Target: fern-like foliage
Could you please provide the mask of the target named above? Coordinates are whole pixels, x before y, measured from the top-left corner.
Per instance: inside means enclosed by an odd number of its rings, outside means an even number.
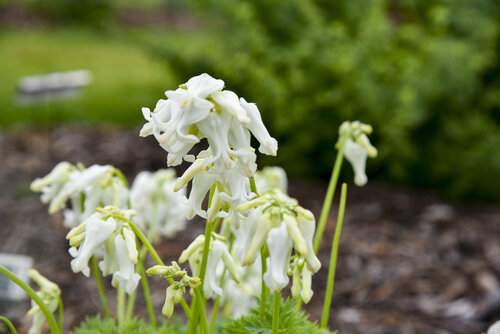
[[[155,330],[150,324],[145,322],[141,319],[135,318],[127,322],[120,328],[116,323],[114,319],[103,319],[99,316],[86,317],[86,318],[78,327],[74,329],[74,334],[153,334],[183,334],[185,331],[185,326],[178,322],[170,323],[164,322]]]
[[[282,300],[280,304],[279,325],[279,333],[284,334],[335,334],[328,330],[319,328],[316,322],[311,322],[303,311],[296,309],[295,305],[295,301],[290,298],[285,301]],[[272,313],[273,297],[270,297],[267,302],[263,318],[261,315],[260,302],[257,307],[251,310],[249,314],[238,319],[228,321],[224,327],[224,334],[272,334]]]

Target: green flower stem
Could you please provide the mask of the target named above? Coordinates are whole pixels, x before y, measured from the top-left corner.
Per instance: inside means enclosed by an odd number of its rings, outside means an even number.
[[[142,260],[138,262],[138,270],[141,277],[142,287],[143,285],[144,296],[151,324],[154,329],[158,328],[157,327],[156,318],[153,303],[152,303],[150,291],[149,286],[144,268],[144,266]]]
[[[338,151],[326,194],[323,205],[314,240],[314,251],[317,255],[319,248],[327,222],[331,207],[332,202],[339,176],[343,160],[343,153],[346,141],[349,135],[349,131],[345,131],[343,135],[340,138]]]
[[[251,191],[255,193],[258,197],[259,194],[256,186],[255,178],[253,175],[250,179],[250,187]]]
[[[156,251],[146,237],[138,227],[131,221],[127,222],[131,228],[136,235],[140,240],[152,257],[156,264],[164,266],[165,265],[159,256]],[[184,298],[181,299],[181,305],[189,321],[192,317],[192,313]],[[174,283],[173,279],[168,279],[169,285]]]
[[[118,320],[118,324],[120,328],[124,325],[125,311],[125,300],[126,298],[125,293],[122,289],[118,287],[117,290],[117,307],[116,311]]]
[[[137,288],[129,297],[128,299],[126,312],[125,317],[125,321],[128,322],[132,317],[134,311],[136,298],[137,294]],[[141,277],[142,279],[142,274]]]
[[[269,292],[264,280],[264,273],[265,273],[267,269],[266,254],[266,249],[264,246],[261,250],[261,266],[262,272],[261,287],[261,297],[260,314],[261,320],[264,320],[266,309],[267,298],[268,292]]]
[[[276,290],[274,293],[273,307],[272,324],[272,334],[278,334],[279,326],[279,318],[280,304],[281,296],[280,291]]]
[[[207,320],[205,307],[203,303],[203,299],[201,290],[202,292],[201,286],[195,289],[194,289],[196,297],[197,301],[198,300],[197,304],[199,309],[199,313],[202,327],[205,334],[209,334],[208,324]]]
[[[106,318],[110,318],[111,317],[107,300],[106,293],[104,289],[98,266],[95,256],[92,256],[91,259],[92,269],[95,280],[97,286],[103,309],[104,314]]]
[[[200,271],[201,289],[203,289],[205,274],[206,276],[206,270],[209,250],[212,231],[213,225],[213,223],[207,221],[206,224],[205,235],[204,246],[202,256],[202,260],[201,264]]]
[[[219,309],[221,296],[219,295],[218,295],[215,300],[212,310],[212,312],[210,322],[210,326],[209,331],[210,329],[210,334],[214,333],[216,323]],[[220,283],[222,289],[224,287],[226,272],[227,274],[227,268],[224,268],[221,278]],[[231,237],[230,242],[229,249],[230,254],[231,252],[233,247],[234,239],[235,238]]]
[[[212,310],[212,312],[210,322],[209,333],[212,334],[213,334],[215,330],[216,320],[217,322],[217,317],[220,305],[220,296],[217,296],[214,303]],[[225,270],[221,279],[221,280],[224,278],[225,272]]]
[[[321,328],[326,328],[328,323],[329,316],[334,285],[335,273],[337,261],[340,237],[341,233],[345,209],[346,201],[347,185],[342,183],[341,193],[338,216],[335,231],[334,237],[332,243],[329,268],[328,274],[327,285],[324,302],[322,315],[321,320]]]
[[[1,316],[0,317],[0,321],[3,321],[7,326],[11,332],[13,334],[17,334],[17,332],[11,321],[5,317]]]
[[[53,315],[43,301],[30,286],[23,281],[13,273],[6,268],[0,264],[0,273],[8,278],[24,290],[35,303],[37,304],[47,320],[52,334],[58,334],[60,333],[55,319]]]
[[[64,312],[62,299],[61,298],[59,294],[58,299],[58,324],[60,332],[61,333],[63,333],[63,314]]]
[[[206,320],[205,307],[206,301],[203,293],[196,293],[198,289],[195,289],[195,294],[192,301],[191,309],[193,316],[192,320],[188,326],[188,333],[195,333],[197,329],[196,324],[199,317],[205,317]],[[211,237],[213,229],[213,222],[209,222],[207,219],[206,223],[204,245],[203,249],[201,266],[199,275],[201,283],[199,289],[203,291],[204,280],[205,276]],[[213,197],[215,193],[216,187],[215,183],[210,190],[208,202],[208,207],[211,207]],[[200,314],[202,311],[204,314]]]
[[[156,319],[152,302],[151,304],[151,299],[149,285],[145,274],[144,265],[144,260],[147,254],[147,250],[145,246],[142,246],[139,251],[138,260],[138,273],[141,274],[143,291],[147,305],[147,307],[151,323],[156,330]],[[132,317],[134,311],[137,294],[137,289],[128,297],[128,302],[126,316],[126,320],[129,321]],[[158,206],[155,206],[152,219],[148,229],[147,238],[150,242],[153,242],[157,220]]]

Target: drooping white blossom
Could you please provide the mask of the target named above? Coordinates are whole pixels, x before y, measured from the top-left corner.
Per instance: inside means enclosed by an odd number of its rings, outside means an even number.
[[[312,213],[298,205],[298,202],[277,189],[267,191],[260,196],[238,207],[238,211],[250,211],[247,218],[241,222],[241,232],[235,232],[235,241],[238,240],[238,245],[242,245],[237,251],[238,256],[242,261],[243,265],[250,265],[254,262],[262,247],[266,244],[270,255],[267,260],[267,270],[264,274],[264,280],[266,284],[272,291],[284,288],[289,282],[288,276],[290,267],[290,257],[293,248],[295,252],[295,256],[303,259],[304,265],[311,274],[316,272],[320,269],[321,265],[313,250],[313,241],[315,229],[315,221]],[[302,277],[303,286],[307,287],[307,280],[311,279],[304,270]],[[313,293],[304,288],[304,300]]]
[[[47,307],[50,312],[55,312],[57,308],[58,304],[58,300],[60,296],[60,290],[58,286],[40,274],[37,270],[31,269],[28,273],[31,279],[37,283],[40,287],[40,291],[37,291],[37,295],[41,298]],[[28,311],[28,315],[33,317],[32,325],[28,331],[28,334],[42,334],[42,327],[46,319],[45,316],[37,304],[32,300],[31,302],[32,308]]]
[[[138,254],[135,235],[128,223],[135,212],[131,210],[121,210],[110,206],[98,210],[81,224],[71,230],[66,237],[69,241],[71,247],[69,251],[74,258],[71,262],[71,267],[74,273],[82,272],[87,278],[90,273],[89,262],[92,256],[96,256],[104,258],[99,262],[99,266],[104,276],[113,274],[112,285],[121,289],[130,294],[134,291],[141,277],[135,271],[135,265],[138,261]]]
[[[212,297],[214,293],[218,295],[222,295],[222,289],[220,286],[220,276],[217,269],[220,263],[223,263],[232,277],[236,282],[240,282],[239,274],[234,260],[228,250],[227,246],[224,242],[224,238],[215,234],[210,241],[204,283],[203,288],[205,296],[208,298]],[[200,276],[201,264],[205,238],[205,235],[200,235],[184,250],[179,258],[179,263],[183,263],[189,260],[189,262],[193,276]]]
[[[76,226],[88,217],[95,212],[96,208],[108,205],[112,205],[124,207],[127,201],[128,195],[128,191],[124,180],[117,174],[121,173],[113,167],[108,165],[103,166],[99,165],[95,165],[85,168],[81,165],[74,166],[66,162],[57,165],[52,172],[42,179],[37,179],[31,184],[32,190],[42,192],[42,201],[45,203],[50,203],[48,212],[52,214],[66,207],[68,200],[71,204],[71,207],[64,210],[64,222],[66,226],[71,228]]]
[[[268,268],[264,276],[264,280],[266,284],[272,292],[282,289],[287,286],[289,281],[288,274],[288,269],[293,243],[289,235],[285,224],[282,224],[278,227],[274,228],[269,231],[266,241],[269,251],[269,258],[266,259]]]
[[[146,230],[152,229],[159,234],[169,237],[173,237],[177,232],[185,228],[187,214],[188,212],[188,203],[186,198],[184,188],[174,193],[174,186],[176,182],[176,174],[174,169],[164,169],[154,173],[148,172],[141,172],[136,177],[130,191],[130,200],[131,206],[137,213],[134,219],[140,227]]]
[[[362,123],[358,121],[353,122],[344,122],[339,128],[340,138],[345,137],[345,140],[343,152],[344,157],[349,161],[353,169],[355,177],[354,181],[357,186],[361,186],[365,185],[368,179],[365,172],[366,166],[366,161],[368,157],[377,157],[377,150],[371,144],[367,136],[372,132],[371,126]]]
[[[213,202],[229,210],[232,215],[236,206],[248,200],[253,196],[250,190],[248,178],[256,172],[256,156],[250,140],[251,132],[260,143],[259,151],[265,154],[276,155],[278,142],[270,136],[263,123],[257,106],[238,97],[234,92],[223,90],[224,82],[213,78],[206,73],[192,78],[177,90],[166,92],[167,100],[160,100],[153,112],[146,108],[142,111],[147,122],[141,131],[141,136],[154,135],[160,144],[168,153],[168,165],[179,165],[183,160],[194,162],[181,178],[175,189],[179,189],[193,179],[193,186],[189,199],[191,211],[190,218],[195,214],[207,218],[207,211],[201,208],[201,203],[213,185],[217,185],[220,202]],[[208,141],[209,148],[195,157],[189,154],[194,145],[204,138]],[[222,210],[225,212],[213,214],[219,217],[227,216],[228,210]]]

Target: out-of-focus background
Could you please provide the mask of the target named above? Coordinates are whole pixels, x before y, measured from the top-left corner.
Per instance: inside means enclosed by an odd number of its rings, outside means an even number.
[[[192,76],[205,72],[226,82],[226,87],[258,105],[268,129],[279,142],[279,157],[263,158],[260,163],[284,166],[290,177],[292,194],[318,214],[335,154],[338,126],[345,120],[360,120],[375,127],[371,139],[380,155],[367,163],[369,186],[357,190],[351,185],[345,232],[343,236],[331,320],[332,327],[348,333],[479,333],[500,314],[500,209],[496,203],[500,198],[500,2],[494,0],[290,1],[170,0],[0,0],[0,251],[34,256],[36,268],[51,268],[53,280],[61,283],[72,304],[67,327],[97,307],[78,300],[88,281],[69,273],[69,262],[60,217],[49,218],[45,208],[29,190],[30,180],[45,175],[59,160],[117,165],[130,179],[141,170],[166,167],[166,155],[154,141],[137,137],[143,121],[140,107],[153,107],[166,89],[173,89]],[[89,71],[92,81],[69,96],[47,95],[23,91],[20,84],[21,77],[82,69]],[[325,285],[326,269],[315,277],[318,297]],[[183,247],[181,242],[174,250],[165,246],[164,255],[175,258]],[[308,306],[313,318],[317,320],[320,297]],[[340,179],[352,182],[352,169],[346,164]],[[326,239],[322,261],[327,262],[328,250]],[[335,211],[327,228],[333,232]],[[63,255],[48,250],[56,244]],[[6,312],[21,308],[9,305]]]

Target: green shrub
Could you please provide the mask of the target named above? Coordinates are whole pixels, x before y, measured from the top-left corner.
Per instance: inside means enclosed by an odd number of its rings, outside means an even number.
[[[189,47],[180,48],[173,44],[150,44],[185,78],[204,72],[224,79],[229,88],[257,103],[273,133],[280,142],[279,163],[285,165],[293,176],[324,176],[328,174],[333,160],[335,143],[341,121],[358,119],[374,126],[374,140],[381,156],[369,165],[369,174],[378,178],[423,187],[440,187],[450,198],[500,198],[500,179],[491,177],[500,173],[500,155],[496,153],[500,145],[500,113],[499,16],[500,5],[496,0],[418,1],[370,1],[360,0],[338,1],[266,0],[244,1],[218,0],[190,0],[191,5],[198,12],[212,34],[201,41],[193,41]]]
[[[112,13],[112,6],[110,0],[29,0],[33,5],[37,9],[44,14],[47,15],[56,20],[67,23],[71,23],[86,24],[94,26],[103,24],[109,18]]]

